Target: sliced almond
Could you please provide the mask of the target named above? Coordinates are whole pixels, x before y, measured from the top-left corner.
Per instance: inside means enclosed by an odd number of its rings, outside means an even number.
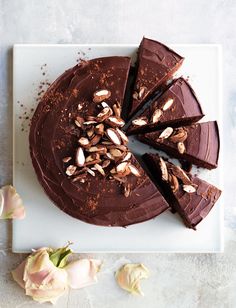
[[[80,102],[77,107],[77,108],[79,111],[82,110],[83,106],[82,102],[81,104]]]
[[[86,121],[82,124],[85,125],[92,125],[97,124],[97,122],[93,120],[89,120],[91,121]]]
[[[179,189],[179,184],[178,180],[176,176],[172,174],[169,174],[168,176],[168,180],[170,184],[172,191],[175,192]]]
[[[110,117],[106,119],[106,122],[109,126],[114,127],[122,127],[126,124],[125,123],[121,118],[113,116],[110,116]]]
[[[136,126],[143,126],[148,124],[148,119],[145,117],[139,117],[141,118],[134,119],[132,122],[133,125]]]
[[[185,150],[185,146],[183,142],[178,142],[177,147],[180,154],[183,154],[184,153],[186,149]]]
[[[156,109],[153,114],[151,120],[152,123],[157,123],[162,115],[162,110],[160,109]]]
[[[164,160],[160,157],[160,163],[159,163],[162,175],[162,179],[165,181],[168,181],[168,172],[166,164]]]
[[[129,163],[127,162],[123,162],[119,163],[116,167],[116,169],[117,173],[121,173],[125,172],[125,171],[129,165]]]
[[[138,97],[140,99],[142,99],[144,95],[147,88],[145,86],[141,86],[139,90]]]
[[[86,150],[89,152],[93,152],[104,153],[104,155],[107,151],[106,147],[102,145],[95,145],[97,146],[93,146]]]
[[[174,102],[175,101],[171,98],[167,100],[163,106],[162,109],[164,111],[168,110],[172,105]]]
[[[73,165],[69,165],[66,170],[66,174],[69,176],[72,176],[76,171],[77,167]]]
[[[111,107],[105,102],[101,102],[101,106],[104,108],[108,107],[109,108]]]
[[[191,185],[191,181],[187,174],[183,171],[183,169],[178,166],[172,165],[169,167],[168,167],[175,176],[179,179],[185,184],[187,185]]]
[[[121,145],[121,140],[119,135],[116,130],[112,128],[108,128],[106,131],[106,134],[109,139],[115,144],[117,145]]]
[[[82,117],[78,116],[77,116],[75,120],[75,122],[76,126],[81,128],[83,126],[84,120]]]
[[[134,92],[132,96],[134,98],[132,99],[138,100],[138,93],[136,92]]]
[[[104,131],[104,124],[101,123],[95,126],[95,130],[96,134],[103,135]]]
[[[107,154],[106,152],[106,157],[110,160],[114,160],[115,158],[111,155],[112,154],[108,152]]]
[[[183,185],[183,190],[188,193],[192,193],[196,192],[196,188],[194,186],[190,185]]]
[[[102,122],[104,121],[112,115],[112,111],[110,107],[106,107],[97,115],[96,119],[98,122]]]
[[[110,149],[110,152],[112,156],[116,158],[120,158],[123,154],[119,149],[115,148],[114,149]]]
[[[115,175],[112,176],[114,177],[111,177],[118,181],[122,183],[126,183],[126,179],[124,178],[120,178],[119,176]]]
[[[94,160],[87,162],[85,162],[85,166],[89,166],[93,165],[98,164],[101,162],[101,159],[94,159]]]
[[[101,90],[96,91],[93,96],[93,102],[98,103],[102,102],[103,100],[107,99],[111,96],[111,92],[110,91],[105,89],[101,89]]]
[[[84,152],[82,148],[83,147],[79,147],[76,152],[76,158],[75,156],[76,165],[80,167],[84,166],[85,161],[85,157]]]
[[[128,138],[123,131],[118,128],[116,128],[116,130],[120,136],[124,144],[127,144],[129,140],[128,139]]]
[[[115,103],[115,105],[114,103],[112,107],[114,112],[114,113],[116,117],[120,117],[121,115],[121,107],[119,103]]]
[[[101,174],[104,176],[105,176],[105,173],[101,165],[97,164],[94,165],[94,166],[100,173]]]
[[[69,161],[73,158],[69,156],[64,158],[63,159],[64,164],[65,163],[69,162]]]
[[[171,127],[167,127],[167,128],[163,130],[161,134],[160,134],[158,139],[165,139],[169,138],[172,134],[173,132],[173,128]]]
[[[88,137],[91,138],[93,137],[95,129],[94,131],[94,127],[91,127],[90,129],[86,131]]]
[[[117,172],[115,168],[112,168],[110,171],[111,174],[116,174]]]
[[[95,172],[92,170],[88,168],[87,167],[87,171],[90,175],[95,176]]]
[[[88,146],[90,143],[91,142],[87,139],[89,138],[83,137],[81,137],[78,141],[79,144],[84,147]]]
[[[128,183],[124,183],[123,187],[124,191],[124,195],[126,198],[130,196],[131,192],[131,184],[127,182]]]
[[[101,135],[96,135],[90,140],[90,144],[93,146],[96,145],[100,142],[101,138]]]
[[[111,161],[107,159],[108,160],[104,160],[102,163],[102,167],[105,168],[109,166],[111,162]]]
[[[183,142],[187,139],[187,131],[182,128],[177,128],[179,129],[175,129],[174,132],[169,139],[170,141],[174,143]]]
[[[128,152],[124,157],[122,160],[123,161],[129,161],[130,160],[132,156],[131,152]]]
[[[138,169],[133,165],[129,165],[128,169],[129,168],[131,172],[131,173],[137,177],[140,177],[141,175]]]
[[[112,145],[114,144],[110,141],[105,141],[107,140],[103,141],[102,140],[101,144],[107,145],[110,146],[108,145]]]

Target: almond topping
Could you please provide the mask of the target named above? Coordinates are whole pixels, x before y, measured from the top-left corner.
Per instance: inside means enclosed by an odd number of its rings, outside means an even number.
[[[158,109],[156,109],[153,114],[152,117],[151,121],[152,123],[156,123],[160,120],[159,119],[162,115],[162,110]]]
[[[70,156],[63,158],[63,162],[65,163],[69,162],[72,158],[73,157],[68,157]]]
[[[174,134],[172,134],[172,135],[169,139],[170,141],[174,143],[183,142],[187,139],[187,131],[186,131],[182,128],[178,128],[180,129],[175,129]]]
[[[116,128],[116,130],[120,136],[124,144],[127,144],[128,142],[128,138],[123,131],[122,131],[118,128]]]
[[[109,166],[110,164],[110,160],[104,160],[102,163],[102,167],[105,168]]]
[[[139,117],[141,118],[134,119],[132,122],[133,125],[136,126],[141,126],[149,124],[148,123],[148,121],[146,117]]]
[[[76,127],[77,126],[81,128],[84,122],[84,119],[82,117],[78,116],[77,116],[75,120]]]
[[[100,173],[101,174],[104,176],[105,176],[105,173],[101,165],[97,164],[94,165],[94,166]]]
[[[68,166],[66,170],[66,174],[69,176],[72,176],[75,172],[77,168],[77,167],[73,165],[69,165],[71,166]]]
[[[132,96],[134,98],[132,99],[138,100],[138,93],[136,92],[134,92]]]
[[[80,147],[79,147],[76,152],[76,156],[75,159],[77,166],[82,167],[80,166],[84,166],[85,160],[84,152],[82,148]]]
[[[123,161],[129,161],[130,160],[132,156],[131,152],[128,152],[124,157],[122,160]]]
[[[123,173],[125,171],[129,164],[128,162],[122,162],[116,166],[116,171],[119,172]]]
[[[196,192],[196,188],[194,186],[190,185],[183,185],[183,190],[188,193],[192,193]]]
[[[117,132],[117,131],[111,128],[109,128],[106,130],[106,134],[109,139],[115,144],[117,145],[121,145],[121,140],[118,133]]]
[[[140,171],[133,165],[129,165],[129,170],[130,168],[131,173],[137,177],[140,177],[142,175],[138,172]]]
[[[142,86],[142,88],[141,86],[138,94],[138,98],[141,99],[144,95],[145,92],[147,88],[144,86]]]
[[[90,129],[86,131],[88,132],[86,132],[88,137],[91,138],[94,134],[94,128],[93,127]]]
[[[88,146],[89,144],[89,140],[85,137],[81,137],[78,141],[78,143],[82,146]]]
[[[172,174],[169,174],[168,180],[170,184],[172,191],[175,192],[179,189],[179,184],[178,180],[176,176]]]
[[[167,101],[162,108],[163,110],[164,111],[168,110],[172,105],[174,101],[172,98],[168,99]]]
[[[97,124],[97,122],[93,120],[89,120],[91,121],[87,121],[82,124],[86,125],[90,125]]]
[[[167,127],[167,128],[163,130],[161,134],[160,134],[158,139],[166,139],[170,137],[173,132],[173,128],[171,127]]]
[[[184,171],[179,166],[171,165],[171,167],[169,168],[173,174],[185,184],[191,184],[191,180],[190,179]]]
[[[106,153],[107,150],[105,146],[99,145],[95,146],[93,146],[88,149],[87,151],[92,152],[99,152],[100,153],[101,152]]]
[[[101,90],[99,90],[95,92],[93,98],[93,102],[98,103],[102,102],[103,100],[107,99],[111,96],[111,92],[109,90],[103,89]]]
[[[102,135],[104,132],[104,124],[101,123],[95,126],[95,130],[96,134],[98,134]]]
[[[110,149],[110,152],[113,157],[118,158],[122,156],[122,152],[118,149],[114,148],[115,149]]]
[[[124,195],[126,198],[130,196],[131,192],[131,184],[129,183],[125,183],[123,186],[124,191]]]
[[[91,139],[90,143],[92,146],[97,145],[101,139],[101,135],[96,135]]]
[[[164,160],[160,157],[160,163],[159,163],[162,174],[162,178],[164,181],[168,181],[168,173],[166,164]]]
[[[125,124],[125,122],[120,118],[114,116],[110,116],[110,117],[106,119],[107,124],[113,127],[123,127]]]
[[[113,108],[114,113],[116,117],[120,117],[121,115],[121,108],[119,103],[115,103],[117,104],[113,104],[112,108]]]
[[[178,142],[177,147],[180,154],[183,154],[185,151],[185,146],[183,142]]]
[[[95,176],[95,172],[92,170],[88,168],[87,167],[87,172],[93,176]]]
[[[98,122],[102,122],[108,118],[112,115],[112,111],[110,107],[105,107],[97,116],[97,118],[96,118]]]

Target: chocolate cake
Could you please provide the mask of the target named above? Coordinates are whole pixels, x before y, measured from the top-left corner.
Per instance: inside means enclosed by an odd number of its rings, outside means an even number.
[[[156,180],[158,184],[162,188],[164,196],[173,209],[179,213],[185,224],[188,228],[196,229],[196,227],[208,214],[213,207],[220,196],[221,192],[218,188],[197,177],[183,171],[180,167],[173,164],[154,154],[145,154],[143,158]]]
[[[183,78],[179,78],[174,81],[164,93],[150,104],[139,116],[133,119],[127,131],[127,135],[136,134],[142,132],[147,132],[164,127],[170,126],[174,127],[175,126],[188,125],[198,121],[204,116],[199,102],[194,91],[187,81]]]
[[[212,169],[217,167],[218,161],[219,152],[220,144],[218,126],[216,121],[209,121],[211,122],[197,123],[193,124],[189,126],[185,126],[176,128],[168,127],[163,130],[160,130],[141,135],[139,135],[139,139],[145,143],[151,145],[157,149],[164,151],[172,157],[173,157],[185,160],[198,166],[203,168]]]
[[[151,219],[168,208],[168,204],[134,157],[129,151],[127,147],[128,140],[122,129],[124,122],[120,117],[130,64],[130,59],[126,57],[106,57],[82,62],[64,73],[52,84],[40,102],[33,117],[29,137],[31,158],[39,181],[50,198],[60,209],[72,216],[88,223],[105,226],[125,226]]]
[[[137,68],[136,79],[134,85],[134,90],[129,112],[129,117],[132,117],[155,92],[168,81],[181,65],[183,61],[183,57],[182,57],[172,50],[163,44],[157,41],[152,40],[144,37],[139,47],[138,55]]]

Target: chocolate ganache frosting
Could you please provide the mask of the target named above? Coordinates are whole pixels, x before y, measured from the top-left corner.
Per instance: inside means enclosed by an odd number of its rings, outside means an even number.
[[[31,158],[39,181],[50,198],[61,210],[74,217],[88,223],[105,226],[125,226],[151,219],[168,208],[168,204],[142,168],[127,147],[128,139],[120,128],[125,124],[120,117],[131,60],[127,57],[105,57],[88,61],[84,61],[62,74],[50,87],[40,102],[33,117],[29,137]]]

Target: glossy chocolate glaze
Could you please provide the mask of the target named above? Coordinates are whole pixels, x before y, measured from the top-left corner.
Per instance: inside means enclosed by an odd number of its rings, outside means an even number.
[[[183,159],[200,167],[203,167],[209,169],[217,168],[220,145],[218,126],[216,121],[209,121],[211,122],[197,123],[183,127],[187,134],[187,139],[184,141],[185,151],[182,155],[178,150],[177,143],[170,142],[169,138],[160,140],[158,139],[163,130],[160,130],[153,132],[141,135],[139,135],[139,139],[143,142],[148,144],[160,150],[164,151],[171,156],[176,158]]]
[[[170,184],[162,179],[162,174],[160,168],[160,156],[153,154],[145,154],[143,158],[155,178],[157,182],[162,188],[164,195],[166,199],[169,203],[172,208],[179,213],[183,220],[186,226],[190,228],[196,229],[196,225],[198,225],[208,214],[217,201],[221,194],[221,192],[218,188],[195,176],[193,176],[189,173],[186,173],[190,179],[192,183],[196,186],[196,191],[192,193],[188,193],[183,190],[182,185],[179,185],[179,189],[175,192],[171,189]],[[167,167],[173,166],[173,164],[167,161],[166,162]]]
[[[130,117],[141,108],[147,99],[162,85],[169,79],[172,77],[172,76],[181,65],[184,58],[179,55],[168,47],[157,41],[151,40],[152,39],[143,38],[139,48],[138,59],[138,66],[135,84],[134,87],[134,94],[139,93],[141,88],[143,87],[146,89],[141,97],[136,99],[134,97],[131,103],[129,115]]]
[[[127,131],[127,135],[136,134],[142,132],[149,132],[153,130],[158,129],[169,126],[175,126],[188,125],[198,121],[204,116],[199,102],[194,91],[188,82],[183,78],[176,79],[164,93],[154,101],[152,102],[150,106],[141,113],[137,118],[144,117],[148,119],[148,124],[140,127],[131,124]],[[157,108],[163,111],[157,123],[152,123],[151,119],[153,114]],[[169,99],[173,99],[173,103],[170,108],[166,110],[162,110],[162,109],[163,107]]]
[[[74,123],[75,116],[97,115],[99,111],[98,104],[93,103],[93,93],[97,90],[104,88],[111,91],[111,97],[105,101],[110,105],[118,102],[122,105],[130,64],[130,59],[126,57],[106,57],[83,62],[68,70],[57,79],[48,90],[39,104],[33,116],[29,138],[30,144],[30,152],[34,168],[39,181],[50,198],[61,210],[74,217],[92,224],[107,226],[125,226],[154,218],[169,207],[166,202],[134,157],[132,157],[132,164],[136,166],[141,174],[141,178],[131,175],[127,177],[130,184],[132,193],[129,197],[124,197],[122,185],[117,181],[109,179],[97,173],[95,177],[86,174],[84,183],[74,182],[65,174],[65,170],[68,165],[62,162],[64,157],[73,156],[76,148],[79,135]]]

